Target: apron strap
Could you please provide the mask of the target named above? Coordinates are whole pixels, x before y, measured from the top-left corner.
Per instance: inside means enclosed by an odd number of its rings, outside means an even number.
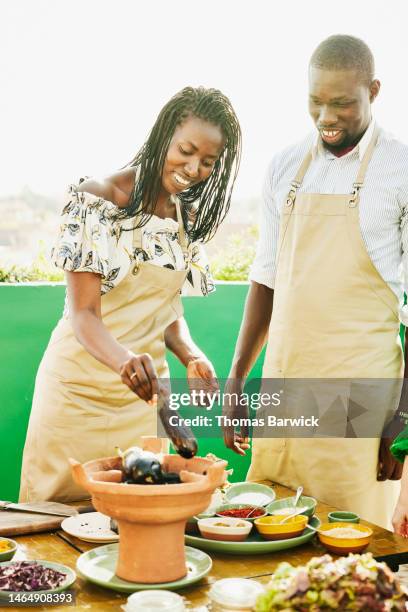
[[[376,125],[373,134],[360,165],[357,177],[353,184],[353,188],[349,204],[352,208],[358,205],[359,197],[359,193],[363,185],[368,166],[373,154],[379,135],[379,129]],[[302,183],[312,159],[312,148],[307,154],[303,160],[294,179],[291,182],[291,187],[286,199],[286,205],[290,207],[294,204],[297,192]]]
[[[312,158],[312,150],[309,151],[303,160],[294,179],[291,182],[291,187],[287,196],[286,201],[286,206],[292,206],[294,203],[296,197],[297,191],[303,181],[305,175],[311,162]]]
[[[138,227],[133,229],[132,246],[133,251],[137,248],[141,248],[142,244],[142,235],[143,227]]]
[[[171,201],[175,204],[176,208],[177,219],[179,226],[178,232],[180,244],[184,254],[188,249],[188,242],[184,226],[184,224],[181,212],[179,199],[175,196],[171,196]],[[142,239],[143,227],[133,229],[132,247],[133,249],[137,248],[141,248],[142,244]]]
[[[182,248],[184,255],[187,251],[188,247],[188,242],[185,230],[184,223],[181,211],[179,198],[176,196],[171,196],[171,200],[175,203],[177,216],[177,220],[179,225],[178,231],[180,244]]]
[[[357,177],[353,185],[353,189],[349,204],[350,207],[357,207],[359,200],[359,195],[360,191],[363,186],[368,166],[373,154],[378,139],[379,133],[379,129],[376,125],[372,137],[361,162]]]

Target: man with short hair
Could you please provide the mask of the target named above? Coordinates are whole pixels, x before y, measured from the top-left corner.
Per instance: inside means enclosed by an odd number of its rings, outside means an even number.
[[[380,82],[374,78],[374,61],[371,51],[363,41],[352,36],[334,35],[322,42],[313,53],[309,67],[309,111],[318,131],[296,145],[289,147],[273,158],[266,177],[258,250],[251,274],[251,284],[230,374],[230,391],[242,392],[244,381],[266,341],[267,347],[262,379],[400,379],[403,375],[403,357],[399,334],[404,288],[399,276],[399,267],[403,264],[406,280],[408,269],[408,148],[384,132],[372,119],[371,107],[380,90]],[[390,438],[375,438],[254,439],[249,479],[275,481],[294,488],[302,484],[306,493],[335,506],[357,512],[367,519],[388,526],[398,493],[401,469],[389,453]],[[225,427],[224,432],[226,446],[242,455],[248,447],[247,432]],[[229,415],[238,416],[243,410],[236,405],[225,409]]]

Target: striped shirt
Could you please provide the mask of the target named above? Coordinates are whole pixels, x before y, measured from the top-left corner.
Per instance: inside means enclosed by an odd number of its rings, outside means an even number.
[[[382,277],[402,303],[404,290],[408,293],[408,147],[380,129],[378,141],[368,167],[363,187],[360,193],[359,213],[361,234],[369,256]],[[293,180],[301,163],[308,151],[312,148],[312,160],[299,191],[308,193],[341,194],[351,193],[362,159],[373,134],[375,124],[373,120],[361,140],[352,151],[338,158],[324,147],[319,136],[314,132],[300,143],[285,149],[273,158],[268,169],[264,185],[260,224],[260,236],[256,255],[249,279],[274,289],[276,269],[276,256],[281,210]],[[408,308],[401,311],[401,320],[408,324]]]

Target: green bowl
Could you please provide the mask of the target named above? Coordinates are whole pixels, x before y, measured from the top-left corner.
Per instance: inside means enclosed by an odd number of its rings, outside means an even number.
[[[266,511],[265,507],[260,506],[256,506],[253,504],[235,504],[232,503],[228,504],[224,504],[218,507],[215,512],[216,516],[224,516],[219,514],[221,512],[226,510],[235,509],[239,509],[251,506],[258,509],[263,513],[258,516],[246,518],[242,518],[242,520],[247,520],[252,522],[256,519],[267,515],[267,511]]]
[[[245,481],[246,482],[234,483],[225,491],[225,498],[228,503],[235,503],[248,505],[265,506],[275,500],[276,495],[274,491],[271,487],[262,484],[249,482]],[[261,504],[250,501],[252,495],[256,499],[256,495],[262,494],[265,498],[265,502]],[[244,494],[249,498],[242,501],[236,498]]]
[[[0,537],[0,543],[5,541],[9,543],[10,549],[0,553],[0,562],[7,561],[11,560],[14,556],[17,550],[17,543],[13,540],[4,537]]]
[[[301,514],[311,517],[314,514],[317,503],[316,499],[312,497],[305,496],[301,496],[298,501],[297,508],[305,507],[306,508]],[[277,510],[288,507],[293,507],[294,497],[289,497],[287,498],[279,499],[267,505],[266,509],[269,515],[271,515]]]
[[[334,511],[329,513],[328,514],[328,521],[331,523],[336,522],[340,522],[359,523],[360,519],[359,515],[355,513],[346,511]]]

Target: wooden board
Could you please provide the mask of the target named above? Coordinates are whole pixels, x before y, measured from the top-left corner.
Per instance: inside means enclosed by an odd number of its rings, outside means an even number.
[[[65,517],[18,511],[6,511],[0,511],[0,536],[9,537],[16,535],[35,533],[59,529],[61,524]],[[79,512],[91,512],[95,509],[88,503],[80,504],[69,504]]]

